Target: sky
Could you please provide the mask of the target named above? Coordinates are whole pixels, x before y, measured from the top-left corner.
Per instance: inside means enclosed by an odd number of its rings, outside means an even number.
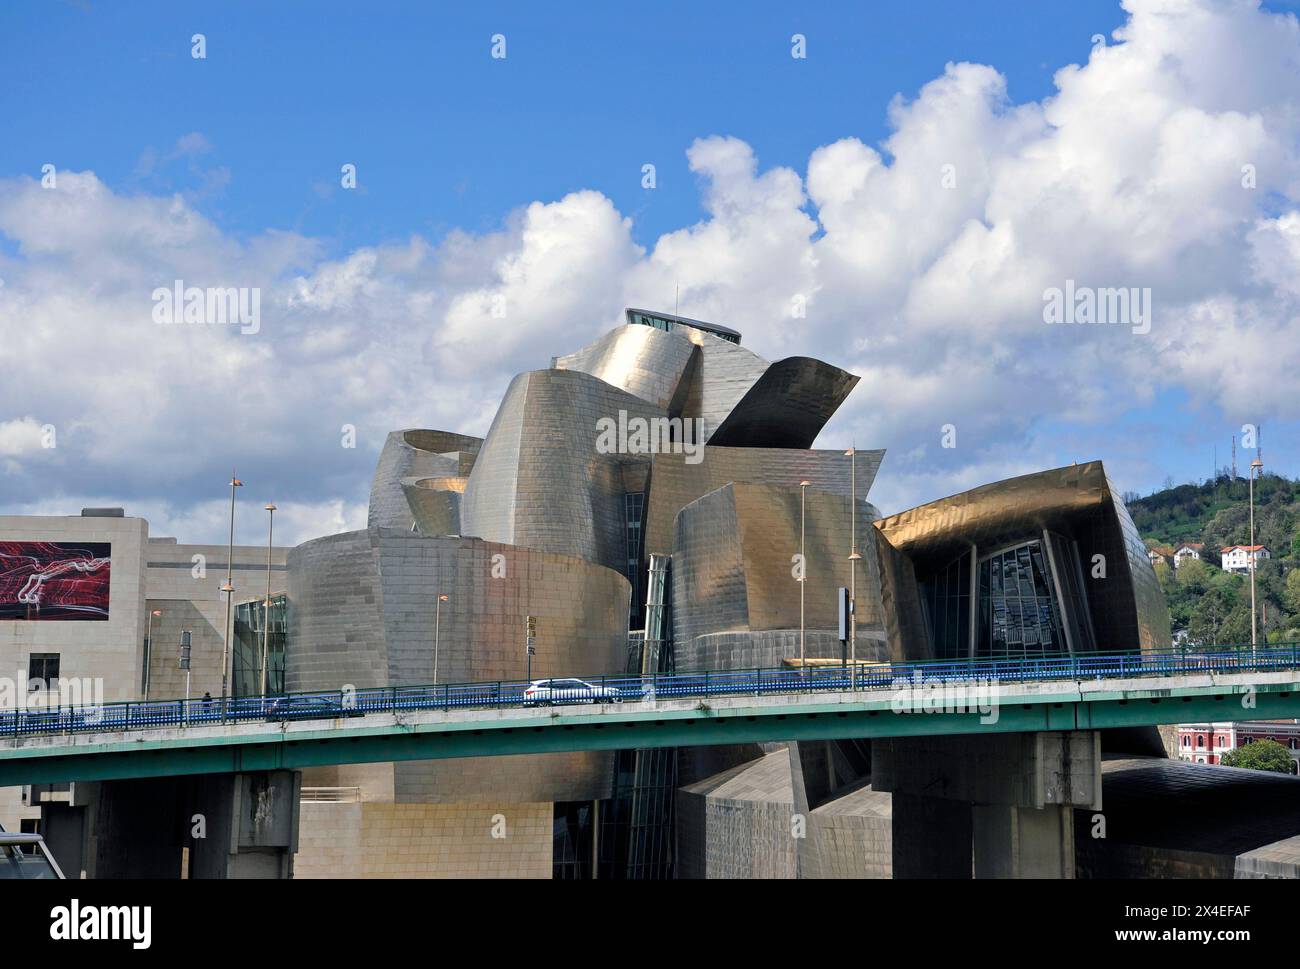
[[[427,427],[483,435],[510,377],[576,349],[619,323],[624,306],[661,308],[734,327],[760,356],[815,355],[862,378],[816,444],[889,449],[870,499],[886,513],[1008,476],[1099,457],[1123,492],[1206,478],[1247,424],[1258,425],[1267,468],[1300,475],[1300,418],[1300,32],[1295,3],[1246,0],[705,4],[28,2],[9,0],[0,15],[0,514],[68,514],[90,505],[119,505],[185,542],[224,540],[230,468],[245,482],[237,537],[260,542],[265,501],[277,502],[277,536],[290,543],[362,525],[375,458],[389,429]],[[259,292],[258,326],[157,323],[153,294],[176,281]],[[1052,293],[1124,291],[1134,298],[1103,322],[1046,323]]]

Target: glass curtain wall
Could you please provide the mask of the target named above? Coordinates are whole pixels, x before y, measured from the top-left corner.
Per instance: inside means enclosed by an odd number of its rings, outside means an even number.
[[[233,696],[253,696],[262,694],[261,671],[264,619],[266,612],[262,599],[237,604],[235,608],[233,654]],[[272,596],[269,611],[269,632],[268,693],[275,694],[284,693],[285,645],[287,626],[287,597],[281,594]]]
[[[1050,554],[1042,539],[1034,538],[989,552],[973,549],[959,555],[920,584],[922,599],[936,658],[995,657],[1027,658],[1056,656],[1095,650],[1095,643],[1076,542],[1057,534],[1048,534]],[[972,607],[972,592],[977,598]]]
[[[1062,630],[1060,612],[1048,561],[1040,541],[1035,540],[996,552],[981,559],[979,565],[979,608],[976,631],[976,657],[1037,658],[1069,654]]]

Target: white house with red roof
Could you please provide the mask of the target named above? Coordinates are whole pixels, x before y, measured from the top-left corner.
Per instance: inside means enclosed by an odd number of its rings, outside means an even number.
[[[1222,568],[1226,571],[1243,574],[1250,572],[1252,562],[1257,563],[1272,557],[1269,551],[1264,545],[1242,546],[1238,545],[1222,548],[1221,553]]]

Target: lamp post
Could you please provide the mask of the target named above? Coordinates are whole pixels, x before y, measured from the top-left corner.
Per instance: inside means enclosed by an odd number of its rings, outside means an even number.
[[[436,599],[435,612],[435,646],[433,680],[435,685],[438,681],[439,659],[440,609],[441,603],[449,600],[448,596],[444,594],[439,594]]]
[[[1262,462],[1258,457],[1252,461],[1250,468],[1249,491],[1250,519],[1250,534],[1248,556],[1251,592],[1251,628],[1252,662],[1255,662],[1257,657],[1256,587],[1255,578],[1257,555],[1255,545],[1253,484],[1257,475],[1262,469]]]
[[[801,522],[800,545],[800,574],[798,578],[800,585],[800,670],[803,677],[806,668],[805,619],[805,585],[807,574],[807,565],[805,553],[806,497],[806,490],[811,482],[807,480],[801,480],[799,485],[801,490]]]
[[[856,576],[857,564],[862,558],[856,547],[856,474],[855,469],[856,447],[852,445],[845,454],[850,457],[851,485],[851,502],[850,507],[851,527],[850,578],[849,611],[851,686],[855,684],[856,674]]]
[[[188,727],[191,689],[191,665],[192,635],[190,631],[182,630],[181,635],[179,667],[186,672],[185,707],[184,725]]]
[[[227,705],[226,698],[228,690],[231,649],[231,623],[232,601],[234,588],[232,582],[234,522],[236,489],[244,484],[235,475],[232,468],[231,489],[230,521],[226,580],[221,589],[226,595],[226,611],[223,641],[221,689],[222,721],[225,722]]]
[[[154,618],[162,615],[161,610],[151,610],[149,616],[148,631],[145,654],[143,698],[147,702],[149,698],[150,680],[150,668],[153,642],[152,635]]]
[[[269,610],[271,602],[271,577],[273,526],[273,517],[277,506],[273,502],[265,504],[265,508],[268,512],[268,534],[266,572],[266,598],[264,604],[263,631],[263,645],[261,666],[262,670],[261,683],[261,694],[264,699],[268,695],[269,673]]]

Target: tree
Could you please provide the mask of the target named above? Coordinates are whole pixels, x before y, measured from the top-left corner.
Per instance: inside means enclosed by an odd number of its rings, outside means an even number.
[[[1168,590],[1172,581],[1171,575],[1172,571],[1167,563],[1162,559],[1156,562],[1154,566],[1154,570],[1162,590]]]
[[[1287,603],[1292,613],[1300,613],[1300,568],[1295,568],[1289,573],[1286,580],[1286,595]]]
[[[1209,577],[1208,569],[1205,563],[1197,559],[1188,558],[1183,561],[1176,571],[1177,581],[1190,592],[1199,593],[1204,591],[1208,585]]]
[[[1223,755],[1220,762],[1225,766],[1289,774],[1295,773],[1294,762],[1286,748],[1272,739],[1263,739],[1242,746]]]

